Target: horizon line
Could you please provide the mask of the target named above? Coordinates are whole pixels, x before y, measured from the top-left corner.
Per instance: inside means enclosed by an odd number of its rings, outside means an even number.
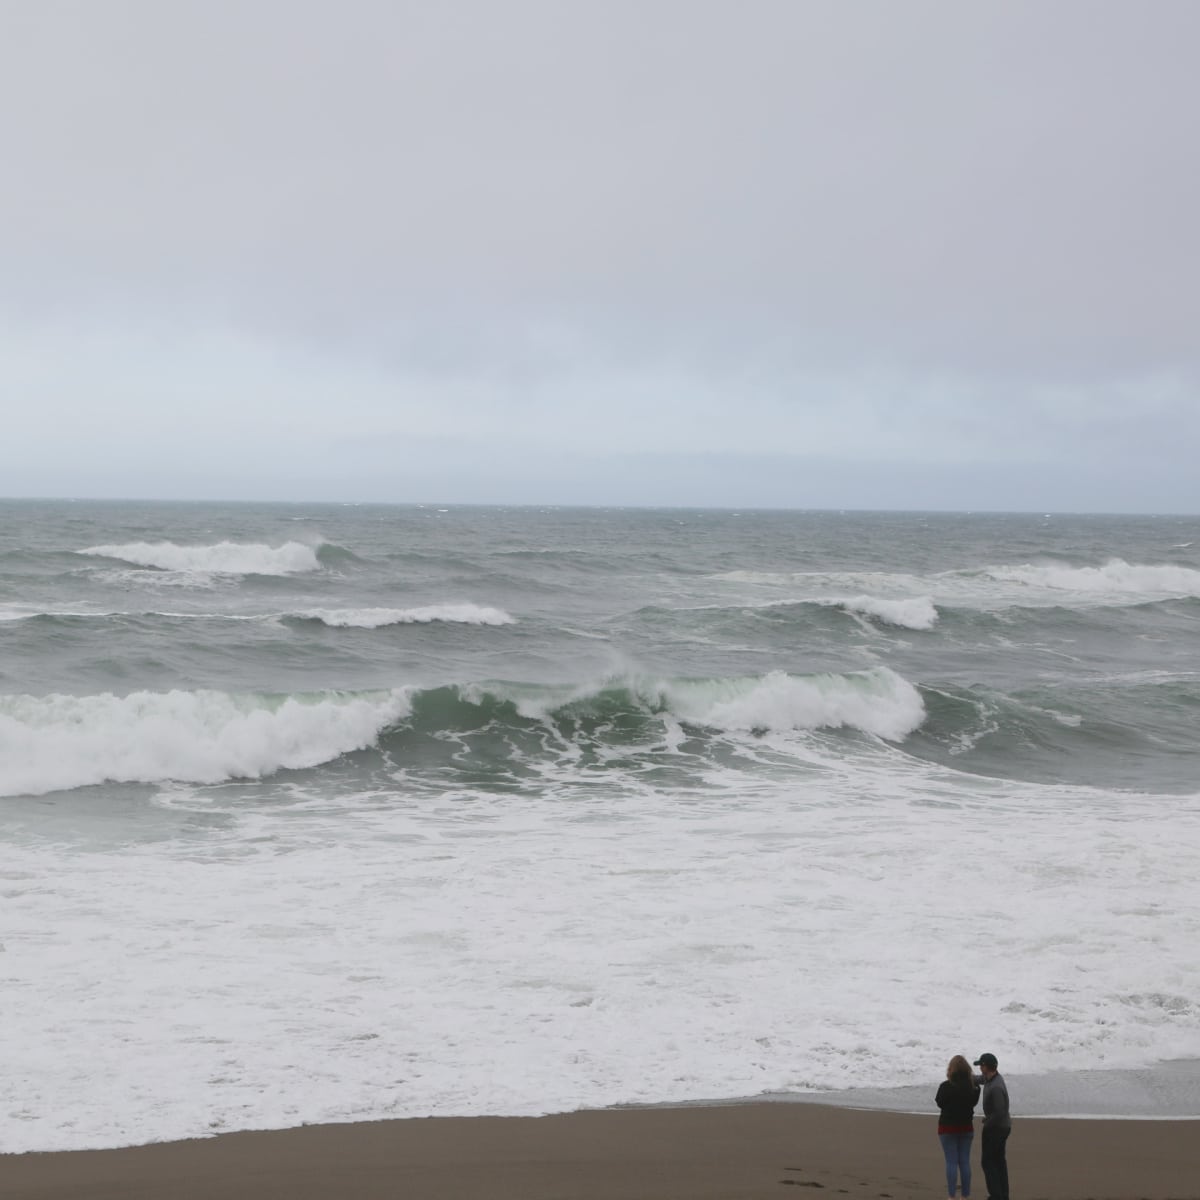
[[[0,496],[0,503],[216,505],[302,506],[412,508],[508,509],[544,509],[700,512],[721,512],[926,515],[1162,517],[1200,517],[1200,512],[1180,510],[1121,510],[1033,508],[1018,509],[988,508],[927,508],[881,507],[702,504],[655,504],[610,502],[502,501],[305,499],[224,497],[218,498],[122,496],[5,496]]]

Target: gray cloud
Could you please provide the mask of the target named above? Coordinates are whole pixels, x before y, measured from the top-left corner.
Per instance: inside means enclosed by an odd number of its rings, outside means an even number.
[[[8,330],[0,390],[20,414],[3,468],[16,491],[101,447],[162,463],[184,439],[214,458],[211,479],[233,490],[273,486],[260,448],[281,437],[297,470],[275,476],[275,487],[341,487],[325,454],[366,455],[373,440],[464,439],[425,483],[465,488],[473,436],[504,444],[518,477],[563,493],[548,459],[576,452],[661,455],[694,482],[712,454],[938,466],[946,482],[943,507],[978,507],[954,463],[1024,464],[1065,479],[1074,460],[1094,473],[1075,506],[1093,506],[1103,463],[1121,463],[1146,482],[1144,505],[1200,505],[1180,444],[1197,432],[1200,237],[1196,234],[1200,8],[1162,0],[1149,7],[1087,3],[532,3],[158,3],[153,0],[52,0],[0,8],[0,314]]]

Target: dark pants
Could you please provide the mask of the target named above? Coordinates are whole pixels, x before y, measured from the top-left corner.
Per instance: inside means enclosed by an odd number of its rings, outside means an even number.
[[[984,1173],[989,1200],[1009,1200],[1009,1186],[1006,1156],[1006,1145],[1011,1129],[991,1129],[984,1127],[982,1131],[981,1166]]]

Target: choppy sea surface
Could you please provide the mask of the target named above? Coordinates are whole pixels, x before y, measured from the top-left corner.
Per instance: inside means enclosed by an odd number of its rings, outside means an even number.
[[[1200,517],[0,502],[0,1151],[95,1147],[240,1129],[392,1116],[544,1112],[582,1107],[936,1084],[950,1054],[995,1051],[1010,1081],[1074,1071],[1141,1071],[1200,1052]]]

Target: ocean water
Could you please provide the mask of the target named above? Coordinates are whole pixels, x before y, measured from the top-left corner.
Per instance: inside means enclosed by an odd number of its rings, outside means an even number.
[[[950,1054],[996,1051],[1010,1080],[1077,1071],[1136,1071],[1200,1055],[1200,518],[35,502],[0,502],[0,1059],[5,1063],[0,1150],[94,1147],[306,1122],[425,1115],[509,1113],[936,1083]]]

